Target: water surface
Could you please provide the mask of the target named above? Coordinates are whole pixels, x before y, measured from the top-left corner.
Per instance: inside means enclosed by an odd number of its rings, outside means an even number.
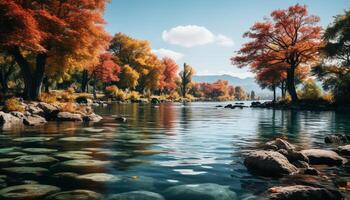
[[[213,183],[229,186],[232,191],[237,193],[240,199],[251,196],[257,195],[274,185],[286,185],[298,183],[305,184],[317,184],[335,188],[335,180],[339,177],[350,177],[348,167],[338,168],[317,167],[322,173],[320,177],[304,176],[291,176],[280,179],[274,179],[261,177],[250,174],[244,166],[242,157],[247,151],[258,148],[267,141],[277,137],[284,137],[301,149],[316,148],[335,148],[324,144],[324,136],[333,133],[348,133],[350,129],[349,115],[332,112],[310,112],[286,111],[254,108],[234,109],[217,108],[214,106],[227,103],[210,103],[192,103],[184,105],[173,103],[162,104],[158,106],[131,104],[109,105],[105,107],[96,107],[95,111],[104,117],[103,121],[93,124],[87,124],[68,122],[60,123],[52,122],[40,127],[18,127],[2,130],[0,137],[0,167],[29,166],[48,168],[48,173],[22,176],[2,171],[0,175],[8,175],[6,185],[14,185],[35,181],[39,183],[55,185],[63,190],[80,189],[89,189],[106,195],[135,190],[148,190],[162,194],[165,189],[173,185],[188,184]],[[121,181],[90,182],[86,181],[73,181],[56,178],[59,172],[72,172],[82,175],[90,173],[104,173],[117,176]],[[13,162],[21,155],[47,155],[58,160],[53,163],[29,163]],[[82,166],[68,167],[59,163],[76,159],[105,161],[94,167],[86,167]],[[117,122],[112,115],[121,115],[127,118],[127,123]],[[1,159],[9,158],[10,162],[1,162]]]

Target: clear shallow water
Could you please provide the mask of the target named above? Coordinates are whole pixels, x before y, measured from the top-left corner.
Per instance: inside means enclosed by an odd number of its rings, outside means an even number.
[[[89,189],[106,195],[135,190],[148,190],[162,194],[165,189],[171,186],[185,184],[213,183],[229,186],[232,191],[236,192],[240,199],[260,193],[275,185],[286,185],[298,183],[317,184],[335,188],[335,180],[339,177],[350,177],[350,168],[346,166],[342,168],[333,168],[317,167],[322,173],[320,177],[304,176],[292,176],[279,179],[272,179],[251,175],[244,166],[242,156],[247,151],[258,148],[267,141],[277,137],[284,137],[301,149],[314,148],[335,148],[324,144],[324,136],[333,133],[348,133],[350,129],[350,116],[333,112],[304,112],[246,108],[242,109],[233,109],[215,108],[216,104],[226,105],[227,103],[212,103],[193,103],[185,105],[168,103],[157,106],[132,104],[116,105],[95,108],[96,112],[104,117],[103,121],[93,124],[69,123],[71,122],[59,123],[52,122],[40,127],[17,127],[3,130],[0,136],[0,167],[29,166],[42,167],[49,171],[40,175],[22,175],[1,171],[0,175],[7,175],[6,185],[17,185],[29,180],[33,180],[39,183],[55,185],[63,190],[80,189]],[[58,179],[56,172],[74,172],[80,175],[95,172],[114,175],[121,180],[113,182],[90,182],[79,179]],[[58,160],[48,163],[29,163],[18,161],[19,155],[47,155]],[[80,158],[101,161],[107,161],[95,166],[66,166],[59,163]],[[125,123],[115,122],[113,115],[123,115],[129,120]],[[2,162],[1,158],[11,158]],[[27,148],[46,148],[33,150]],[[16,147],[11,149],[7,147]]]

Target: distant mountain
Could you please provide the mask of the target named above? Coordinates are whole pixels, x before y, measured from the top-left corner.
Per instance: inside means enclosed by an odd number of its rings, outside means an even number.
[[[237,77],[229,75],[197,75],[193,77],[193,80],[196,82],[205,82],[212,83],[218,80],[226,80],[228,81],[230,85],[238,86],[242,86],[247,92],[254,90],[257,95],[264,97],[269,96],[271,95],[271,91],[267,90],[262,90],[257,83],[256,83],[254,78],[244,78],[244,79]]]

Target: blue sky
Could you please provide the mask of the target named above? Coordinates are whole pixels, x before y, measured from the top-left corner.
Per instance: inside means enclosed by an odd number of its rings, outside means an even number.
[[[308,6],[310,14],[318,15],[321,19],[320,25],[326,27],[329,23],[333,21],[333,15],[342,14],[344,10],[350,8],[350,0],[286,0],[113,0],[107,7],[105,18],[107,22],[107,30],[112,34],[122,32],[132,37],[150,41],[152,47],[158,55],[162,56],[166,55],[171,56],[181,65],[185,62],[191,64],[196,70],[197,74],[229,74],[244,78],[248,76],[253,76],[248,69],[240,69],[230,64],[230,58],[241,46],[246,41],[242,36],[255,22],[260,21],[265,17],[269,16],[272,10],[280,8],[286,8],[297,3]]]

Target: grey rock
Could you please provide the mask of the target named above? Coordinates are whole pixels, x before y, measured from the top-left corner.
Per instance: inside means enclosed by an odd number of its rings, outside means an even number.
[[[336,165],[342,165],[346,163],[347,161],[348,160],[340,156],[335,152],[330,150],[316,149],[310,149],[308,150],[302,150],[301,152],[307,156],[309,158],[310,164],[323,164],[331,166]]]
[[[280,153],[272,151],[257,150],[259,151],[254,151],[248,154],[245,159],[244,162],[245,166],[251,171],[261,175],[268,176],[279,176],[286,175],[298,172],[298,170],[295,166],[291,164],[285,156]]]
[[[80,114],[76,114],[68,112],[59,112],[57,115],[57,120],[62,121],[83,121],[82,116]]]
[[[47,122],[46,119],[40,116],[35,114],[35,115],[25,117],[23,120],[23,122],[25,125],[32,126],[36,126],[44,124]]]
[[[88,115],[86,115],[83,117],[83,121],[88,122],[98,122],[102,120],[103,118],[100,116],[94,113]]]
[[[290,144],[288,141],[278,138],[272,141],[268,142],[265,144],[267,149],[269,149],[278,150],[283,149],[288,151],[293,150],[295,149],[294,145]]]

